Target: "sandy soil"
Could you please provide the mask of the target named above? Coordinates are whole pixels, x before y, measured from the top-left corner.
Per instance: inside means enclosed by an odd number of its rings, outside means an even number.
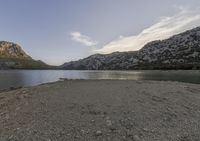
[[[200,85],[172,82],[140,81],[101,80],[67,80],[65,81],[42,85],[34,87],[26,88],[0,93],[0,141],[97,141],[183,141],[200,141]]]

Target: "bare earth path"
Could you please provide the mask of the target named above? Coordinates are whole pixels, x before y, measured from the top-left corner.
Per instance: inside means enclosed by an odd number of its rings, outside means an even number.
[[[101,80],[67,80],[65,81],[42,85],[34,87],[20,89],[12,91],[0,93],[0,141],[96,141],[183,141],[200,141],[200,85],[172,82],[140,81]]]

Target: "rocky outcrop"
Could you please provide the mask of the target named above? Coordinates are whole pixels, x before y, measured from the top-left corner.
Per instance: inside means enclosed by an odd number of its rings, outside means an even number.
[[[31,57],[24,52],[20,46],[16,44],[11,42],[1,41],[0,42],[0,58],[12,58],[27,59],[31,59]]]
[[[33,59],[28,55],[24,52],[20,46],[14,43],[5,41],[0,41],[0,69],[44,69],[49,68],[51,67],[41,61],[37,61]]]
[[[200,69],[200,27],[198,27],[193,29],[177,35],[165,40],[154,41],[147,44],[141,49],[139,51],[131,52],[117,52],[110,54],[105,55],[101,54],[97,54],[77,61],[69,62],[62,65],[61,68],[65,69],[69,69],[98,70],[122,70],[145,69]]]

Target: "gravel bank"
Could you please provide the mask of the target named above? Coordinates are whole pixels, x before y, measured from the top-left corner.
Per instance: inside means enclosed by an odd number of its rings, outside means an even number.
[[[102,80],[66,80],[66,81],[47,84],[34,87],[23,88],[7,92],[0,93],[0,141],[200,141],[200,85],[174,82],[139,81]]]

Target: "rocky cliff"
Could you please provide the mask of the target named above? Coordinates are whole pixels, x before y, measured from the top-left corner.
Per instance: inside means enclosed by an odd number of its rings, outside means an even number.
[[[0,58],[11,58],[26,59],[31,59],[31,57],[25,53],[19,45],[9,42],[4,41],[0,41]]]
[[[34,60],[28,55],[24,52],[20,46],[14,43],[5,41],[0,41],[0,69],[42,69],[49,68],[49,66],[43,62],[42,61],[38,61]]]
[[[154,41],[147,44],[141,49],[139,51],[131,52],[117,52],[110,54],[105,55],[101,54],[98,54],[87,57],[87,58],[76,61],[66,63],[61,66],[61,68],[65,69],[98,70],[123,70],[146,69],[200,69],[200,27],[198,27],[193,29],[171,37],[171,38],[164,40]]]

